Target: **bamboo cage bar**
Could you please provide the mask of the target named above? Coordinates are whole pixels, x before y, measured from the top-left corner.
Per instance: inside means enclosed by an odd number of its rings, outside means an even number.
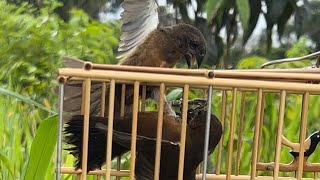
[[[234,138],[235,126],[235,121],[236,111],[237,93],[237,88],[235,88],[233,89],[232,102],[232,108],[230,124],[230,130],[228,146],[227,163],[226,171],[227,175],[226,174],[227,180],[229,180],[231,178],[232,168],[232,163],[233,145]]]
[[[267,78],[274,79],[284,79],[309,80],[313,80],[318,81],[320,76],[316,76],[305,74],[302,78],[299,72],[304,73],[303,69],[298,69],[289,71],[287,70],[249,70],[203,70],[187,69],[189,70],[181,69],[162,68],[154,67],[145,67],[133,66],[135,67],[129,66],[118,66],[102,64],[91,64],[92,68],[86,69],[88,70],[92,69],[99,70],[114,70],[130,72],[143,72],[147,73],[168,74],[177,75],[200,76],[204,76],[209,78],[218,77],[223,78],[227,77],[234,78],[250,78],[257,79],[261,78],[263,79]],[[312,71],[320,73],[320,71],[317,67]],[[278,72],[282,73],[279,78]],[[258,71],[260,74],[255,73]]]
[[[276,144],[275,155],[275,161],[274,176],[274,180],[278,179],[279,175],[279,166],[280,160],[281,144],[283,124],[284,119],[284,115],[286,99],[286,91],[281,91],[279,109],[278,125],[277,130]]]
[[[109,70],[114,71],[114,70],[118,71],[133,72],[155,73],[159,74],[163,74],[182,75],[186,75],[212,77],[213,74],[211,72],[213,71],[209,70],[187,69],[175,69],[169,68],[151,67],[131,66],[129,66],[123,65],[119,66],[104,64],[94,64],[90,62],[85,62],[84,65],[83,69],[90,70],[94,69],[95,70]]]
[[[132,121],[132,130],[131,135],[132,133],[131,146],[131,155],[130,172],[130,179],[134,179],[135,166],[136,152],[136,144],[137,126],[138,116],[139,98],[139,81],[135,81],[134,84],[134,95],[133,104]]]
[[[240,92],[244,91],[251,92],[258,92],[258,88],[252,88],[238,87],[238,91]],[[232,86],[213,86],[214,90],[221,90],[232,91]],[[281,92],[281,88],[277,88],[279,89],[263,89],[263,92],[272,93],[279,93]],[[190,87],[195,88],[201,89],[205,89],[209,86],[208,85],[190,84]],[[144,82],[139,84],[143,85],[154,86],[159,86],[159,82]],[[166,87],[180,87],[181,85],[181,83],[166,83]],[[290,90],[286,92],[289,94],[300,94],[305,92],[306,91],[291,90],[290,92]],[[133,84],[133,81],[116,80],[116,83],[120,83]],[[109,80],[98,78],[93,79],[96,81],[105,82],[109,82]],[[85,78],[76,77],[73,77],[68,79],[75,80],[85,80]],[[296,82],[296,84],[304,85],[307,83],[303,82]],[[311,92],[311,94],[320,94],[320,92]],[[223,78],[225,79],[223,80],[229,80],[227,79]],[[59,77],[62,78],[64,77]]]
[[[85,94],[84,97],[84,113],[83,138],[82,160],[82,164],[81,169],[82,167],[81,179],[84,180],[86,179],[87,171],[87,163],[88,145],[89,127],[89,123],[90,105],[90,101],[91,83],[91,79],[89,78],[85,80],[85,90],[83,94]]]
[[[258,145],[258,154],[257,161],[260,161],[260,156],[261,152],[260,150],[262,139],[262,131],[264,124],[264,116],[265,102],[265,98],[266,94],[262,91],[262,97],[261,106],[260,121],[259,137],[258,140],[259,138]]]
[[[260,138],[259,137],[260,122],[260,118],[262,102],[262,97],[263,97],[262,93],[262,89],[259,89],[258,94],[257,102],[256,113],[256,118],[255,125],[254,136],[253,145],[251,169],[251,175],[250,179],[253,180],[255,179],[256,175],[256,169],[258,158],[258,151],[259,151],[258,147],[258,143]]]
[[[111,176],[128,177],[130,176],[130,171],[128,170],[123,170],[119,171],[115,170],[110,170],[110,174]],[[61,169],[61,173],[64,174],[81,174],[82,172],[82,170],[80,169],[75,170],[74,168],[62,167]],[[89,170],[88,175],[97,175],[102,176],[106,174],[106,170],[96,170],[92,171],[90,171]]]
[[[226,180],[226,175],[207,174],[206,176],[207,180]],[[233,175],[231,177],[232,180],[250,180],[251,178],[250,176],[246,175],[241,175],[237,176]],[[273,180],[273,176],[258,176],[254,178],[257,180]],[[277,179],[282,180],[296,180],[296,178],[290,177],[280,177]],[[196,176],[196,179],[199,180],[200,180],[202,176],[201,174]],[[315,180],[312,178],[302,178],[302,180]]]
[[[126,84],[122,84],[121,87],[121,98],[120,102],[121,100],[120,105],[120,117],[124,117],[125,109],[125,98],[126,88]],[[121,156],[119,157],[117,157],[116,160],[117,171],[120,171],[121,167]],[[118,176],[115,178],[118,180],[120,180],[120,177]]]
[[[106,103],[105,105],[106,97],[106,82],[102,82],[102,86],[101,99],[101,112],[100,116],[103,117],[105,117],[105,107]]]
[[[180,145],[179,159],[178,176],[178,180],[183,180],[184,161],[185,150],[186,140],[186,134],[187,120],[188,102],[189,85],[185,84],[183,90],[183,101],[182,118],[181,132]]]
[[[125,100],[126,88],[126,84],[122,84],[121,93],[121,99],[120,112],[120,116],[123,117],[124,117],[125,109]]]
[[[165,91],[165,87],[164,83],[161,83],[160,85],[159,102],[158,120],[157,127],[156,148],[155,165],[154,178],[155,180],[159,180],[160,170],[160,166],[161,148],[162,132],[163,122],[164,104]]]
[[[300,129],[300,137],[299,135],[300,141],[299,156],[298,160],[298,164],[297,179],[300,180],[302,179],[303,173],[304,155],[304,146],[306,135],[306,129],[308,112],[309,98],[309,93],[307,92],[303,95],[302,104],[301,120]]]
[[[114,113],[115,87],[115,81],[113,78],[110,82],[109,95],[109,100],[108,119],[108,123],[107,121],[108,127],[107,137],[106,158],[106,172],[105,176],[106,180],[110,180],[110,171],[111,167],[112,145],[113,125],[114,117]]]
[[[85,102],[86,88],[85,83],[87,79],[87,78],[83,80],[82,89],[82,96],[81,111],[82,116],[84,113]]]
[[[319,75],[311,74],[305,74],[302,76],[298,73],[292,73],[286,72],[288,73],[281,73],[279,76],[279,73],[273,72],[272,73],[266,72],[258,72],[260,73],[254,72],[245,72],[225,71],[217,71],[219,72],[214,71],[214,77],[221,78],[228,78],[247,79],[265,79],[272,80],[270,79],[285,80],[287,79],[292,80],[301,80],[305,81],[306,80],[315,81],[319,81],[320,79],[320,73]]]
[[[142,92],[141,107],[141,111],[144,112],[145,112],[146,104],[146,89],[147,89],[146,85],[143,85],[142,88]]]
[[[241,155],[242,141],[244,121],[245,111],[245,101],[246,93],[244,90],[242,93],[241,101],[241,105],[240,120],[239,124],[238,141],[237,146],[236,163],[236,170],[235,175],[239,175],[240,171],[240,161]]]
[[[304,86],[299,86],[301,83],[278,82],[272,82],[253,80],[244,80],[228,78],[216,78],[212,79],[197,77],[191,77],[185,78],[185,76],[176,75],[174,79],[169,75],[141,73],[120,72],[106,71],[97,70],[87,71],[79,69],[67,69],[63,68],[58,71],[61,76],[66,76],[70,77],[75,76],[92,78],[93,80],[96,78],[114,79],[136,81],[145,81],[149,82],[158,83],[160,78],[165,83],[183,84],[202,85],[207,86],[212,85],[216,87],[226,87],[249,88],[259,89],[282,90],[303,92],[302,91],[313,93],[320,93],[320,86],[316,84],[304,84]]]
[[[151,73],[162,74],[183,75],[202,76],[207,74],[206,72],[210,71],[219,72],[229,71],[236,72],[272,72],[291,73],[289,72],[296,73],[320,73],[320,69],[318,68],[302,68],[280,69],[265,69],[267,68],[259,69],[238,69],[222,70],[218,70],[210,69],[212,70],[204,69],[174,69],[170,68],[148,67],[134,66],[118,65],[98,64],[69,57],[65,57],[65,58],[70,59],[77,61],[82,64],[82,68],[88,70],[104,70],[134,72],[140,72]]]
[[[218,149],[217,157],[216,168],[215,174],[219,175],[221,170],[221,160],[223,144],[225,135],[223,134],[221,138],[221,141],[219,142]],[[227,97],[227,93],[224,89],[222,92],[222,100],[221,117],[221,121],[222,127],[224,130],[224,125],[226,114]]]
[[[102,86],[101,99],[101,110],[100,115],[101,117],[105,117],[105,107],[106,103],[105,105],[106,97],[106,82],[102,82]],[[102,177],[98,175],[96,176],[97,180],[100,180],[101,178]]]
[[[219,78],[228,78],[245,79],[258,80],[256,79],[263,80],[274,80],[281,81],[298,82],[319,81],[320,74],[320,70],[314,71],[316,73],[305,73],[306,71],[295,72],[275,71],[276,72],[271,71],[239,70],[183,70],[173,69],[161,68],[154,68],[146,67],[151,69],[148,71],[142,71],[143,73],[163,75],[178,75],[192,77],[196,77]],[[138,73],[140,71],[134,70],[130,70],[126,71],[122,70],[118,71]],[[144,67],[134,67],[140,69],[144,69]],[[115,71],[115,69],[110,69],[110,71]],[[173,74],[169,72],[174,71]],[[301,76],[301,74],[302,73],[305,75]],[[99,71],[101,69],[95,69]],[[158,73],[158,69],[161,71]],[[185,74],[189,71],[189,74]],[[177,73],[180,72],[182,73]]]

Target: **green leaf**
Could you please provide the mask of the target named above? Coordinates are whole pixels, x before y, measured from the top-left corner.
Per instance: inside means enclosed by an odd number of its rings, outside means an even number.
[[[245,31],[244,29],[243,41],[243,45],[245,45],[247,41],[250,37],[252,33],[256,26],[257,22],[258,21],[261,10],[261,1],[259,0],[250,0],[250,16],[247,29]]]
[[[8,95],[18,99],[22,101],[31,105],[33,105],[41,109],[53,114],[57,114],[56,112],[51,110],[47,108],[41,104],[26,97],[19,94],[6,89],[0,87],[0,94]]]
[[[14,179],[13,167],[8,158],[0,151],[0,162],[4,163],[3,164],[8,170],[13,179]]]
[[[247,57],[243,59],[241,59],[237,66],[237,69],[259,69],[263,63],[267,62],[265,58],[257,56],[250,56],[248,57]]]
[[[24,180],[44,179],[46,175],[46,172],[51,161],[52,156],[55,148],[57,137],[57,130],[58,120],[57,116],[53,116],[43,121],[42,121],[38,129],[35,137],[32,144],[31,149],[30,156]]]
[[[280,37],[281,38],[284,32],[286,24],[287,24],[287,22],[294,12],[294,4],[293,4],[289,2],[288,2],[284,10],[282,15],[279,18],[277,22],[277,27],[278,33]]]
[[[168,101],[172,100],[176,100],[181,98],[183,90],[181,88],[177,88],[177,89],[172,90],[166,97]]]
[[[237,8],[238,9],[241,23],[244,30],[245,31],[247,30],[248,22],[250,13],[250,9],[249,0],[236,0]]]
[[[210,21],[212,18],[217,12],[217,11],[221,5],[223,1],[224,0],[211,0],[207,1],[207,2],[205,6],[208,16],[207,20]]]

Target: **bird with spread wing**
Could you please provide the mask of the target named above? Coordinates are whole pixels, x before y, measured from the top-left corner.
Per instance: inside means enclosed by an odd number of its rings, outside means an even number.
[[[200,31],[191,25],[181,23],[176,25],[165,27],[159,27],[158,6],[156,0],[125,0],[122,4],[123,11],[121,15],[121,27],[122,33],[118,50],[120,54],[118,58],[121,58],[119,65],[140,66],[170,68],[174,67],[178,60],[184,57],[190,69],[195,62],[197,56],[204,56],[206,52],[206,42]],[[82,85],[80,81],[69,81],[65,87],[65,92],[64,111],[73,114],[80,114],[81,109]],[[91,93],[90,114],[93,115],[99,115],[101,102],[101,84],[92,83]],[[67,67],[74,68],[80,68],[83,66],[83,62],[68,58],[65,58],[64,62]],[[119,116],[120,99],[120,85],[116,85],[116,90],[115,107],[115,116]],[[152,87],[147,89],[147,97],[157,97],[157,88]],[[130,99],[133,94],[133,88],[127,85],[126,95],[126,99]],[[125,102],[128,106],[132,103],[129,102]],[[108,98],[106,98],[106,102],[108,102]],[[196,64],[199,66],[200,62]],[[170,110],[170,108],[165,108]]]
[[[121,15],[122,24],[121,28],[122,34],[120,38],[119,51],[121,60],[119,65],[136,66],[142,66],[168,68],[173,68],[179,59],[185,58],[189,69],[195,62],[197,56],[204,56],[206,52],[206,43],[201,31],[190,25],[184,23],[166,27],[159,27],[158,11],[158,7],[155,0],[124,0],[122,6],[124,10]],[[72,117],[68,122],[65,131],[67,143],[73,145],[69,150],[77,159],[76,167],[80,169],[81,159],[82,134],[83,126],[82,121],[83,117],[79,116],[81,108],[81,83],[72,81],[65,85],[65,94],[64,111],[71,113]],[[95,125],[100,121],[107,122],[105,118],[99,118],[101,99],[101,83],[96,84],[92,83],[90,103],[89,145],[88,162],[88,170],[99,169],[105,161],[105,145],[106,139],[105,132],[98,129]],[[132,105],[133,90],[132,85],[127,85],[125,97],[126,99],[126,113],[124,117],[120,117],[120,109],[121,85],[117,83],[115,93],[115,108],[114,129],[119,130],[129,134],[121,134],[117,137],[128,138],[130,135],[132,122],[131,121],[130,105]],[[179,147],[170,143],[171,141],[178,142],[180,139],[180,126],[179,117],[175,116],[171,108],[165,108],[164,116],[163,139],[169,142],[163,142],[168,149],[169,159],[176,158]],[[144,147],[148,148],[144,143],[146,139],[155,137],[153,133],[157,123],[157,112],[139,112],[138,119],[138,136],[139,134],[138,148],[144,149]],[[146,162],[153,163],[153,152],[154,138],[149,141],[151,144],[150,151],[141,153],[137,161],[137,170],[147,169],[152,172],[154,166],[148,166],[142,165]],[[186,168],[186,172],[192,170],[191,174],[185,175],[193,178],[195,168],[202,160],[201,153],[204,151],[197,145],[189,148],[190,155],[199,150],[196,160],[190,160],[190,168]],[[204,125],[205,115],[197,118],[201,125],[197,130],[193,130],[192,122],[189,126],[190,131],[198,136],[188,141],[192,144],[198,142],[204,134]],[[117,143],[113,143],[112,157],[119,156],[130,149],[124,144],[131,142],[125,140]],[[216,128],[214,142],[211,148],[215,147],[221,136],[221,127],[217,119],[214,115],[212,129]],[[158,87],[147,87],[147,97],[155,99],[159,98]],[[65,64],[69,67],[82,67],[83,62],[66,59]],[[164,168],[161,175],[162,179],[171,174],[176,175],[176,166],[170,170]],[[108,104],[108,99],[106,96],[106,104]],[[167,102],[164,106],[169,106]],[[201,64],[197,62],[198,67]],[[148,159],[142,159],[143,156]],[[162,168],[166,167],[162,164]]]

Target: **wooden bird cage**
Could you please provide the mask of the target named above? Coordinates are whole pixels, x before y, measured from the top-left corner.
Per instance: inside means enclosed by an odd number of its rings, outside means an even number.
[[[232,179],[236,180],[253,179],[294,179],[317,178],[320,171],[320,162],[315,160],[309,160],[303,156],[306,137],[319,128],[319,110],[311,108],[319,102],[320,88],[320,69],[316,68],[304,69],[268,69],[246,70],[190,70],[106,65],[86,63],[83,68],[75,69],[65,68],[59,69],[60,95],[60,124],[58,148],[57,179],[66,174],[72,174],[81,179],[86,179],[87,175],[93,175],[100,179],[109,179],[116,176],[134,177],[135,151],[136,146],[132,142],[131,157],[131,165],[129,170],[111,169],[111,155],[108,151],[105,169],[87,172],[85,152],[83,158],[82,170],[76,170],[72,167],[65,167],[61,162],[61,155],[62,147],[61,143],[63,92],[64,84],[71,80],[83,83],[82,107],[84,116],[84,134],[83,149],[86,153],[88,146],[88,122],[89,118],[91,83],[100,83],[105,87],[101,95],[102,99],[107,96],[113,97],[115,84],[133,84],[135,93],[133,115],[133,142],[135,142],[137,115],[138,111],[145,111],[145,92],[139,100],[138,91],[146,91],[145,86],[160,86],[160,98],[164,95],[167,88],[173,87],[183,89],[184,111],[187,107],[185,102],[188,98],[188,92],[192,90],[207,90],[212,88],[212,112],[218,116],[223,126],[223,137],[208,161],[212,165],[207,167],[206,179]],[[289,155],[290,149],[283,144],[292,145],[290,141],[301,144],[298,148],[299,156],[295,159]],[[180,159],[179,171],[183,169],[184,151],[184,145],[185,134],[181,134]],[[112,112],[114,107],[110,105],[107,110],[103,102],[100,107],[102,115],[106,111]],[[186,128],[186,116],[182,116],[182,128]],[[202,179],[202,172],[198,170],[197,179]],[[108,140],[107,150],[111,150],[111,144]],[[156,151],[158,161],[161,157],[160,152]],[[289,133],[290,128],[297,129],[294,133]],[[319,157],[319,150],[311,156]],[[293,123],[291,122],[293,117],[299,117]],[[163,107],[159,106],[158,110],[163,113]],[[156,171],[159,167],[159,163],[156,163]],[[113,117],[109,114],[109,122]],[[114,99],[110,97],[111,104]],[[144,87],[139,89],[140,84]],[[179,180],[183,179],[181,174]],[[202,98],[206,98],[205,94]]]

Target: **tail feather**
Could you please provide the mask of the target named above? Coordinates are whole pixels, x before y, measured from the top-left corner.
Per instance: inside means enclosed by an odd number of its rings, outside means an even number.
[[[96,123],[108,124],[106,118],[97,118],[91,119],[90,117],[89,130],[88,152],[88,156],[87,169],[88,171],[96,169],[101,169],[101,167],[105,161],[106,153],[106,134],[99,129],[98,130],[95,126]],[[76,159],[75,165],[77,169],[81,168],[82,162],[82,155],[83,133],[83,115],[76,115],[71,117],[71,119],[65,124],[67,125],[64,130],[65,137],[64,141],[72,147],[66,148]]]

